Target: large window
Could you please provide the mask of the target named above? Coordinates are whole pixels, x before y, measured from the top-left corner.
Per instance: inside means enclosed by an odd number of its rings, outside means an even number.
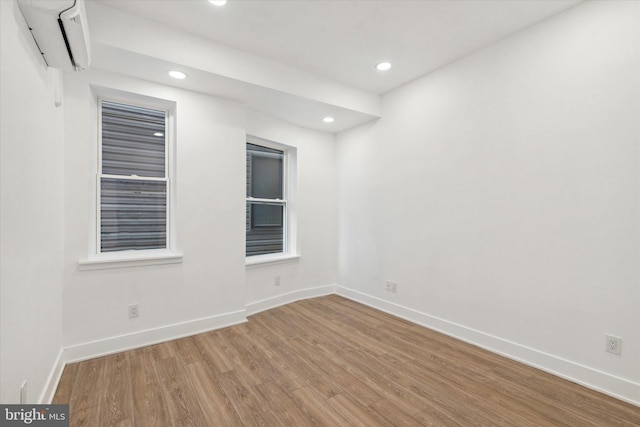
[[[169,171],[167,135],[168,111],[104,100],[99,100],[100,139],[99,150],[97,213],[98,219],[97,253],[167,249],[169,240]]]
[[[287,153],[283,150],[247,142],[246,149],[247,172],[246,189],[246,256],[287,253],[287,172]]]

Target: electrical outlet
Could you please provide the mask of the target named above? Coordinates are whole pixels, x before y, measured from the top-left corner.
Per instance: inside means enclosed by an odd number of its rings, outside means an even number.
[[[276,286],[280,286],[280,276],[276,276],[274,281],[274,285]]]
[[[393,293],[397,293],[397,283],[389,280],[387,280],[386,283],[386,291],[389,292]]]
[[[26,404],[27,402],[27,381],[25,380],[22,384],[20,390],[20,404]]]
[[[139,317],[139,304],[130,304],[128,308],[129,318],[135,318]]]
[[[621,355],[622,345],[622,340],[621,338],[609,335],[606,335],[606,347],[605,349],[606,351],[617,355]]]

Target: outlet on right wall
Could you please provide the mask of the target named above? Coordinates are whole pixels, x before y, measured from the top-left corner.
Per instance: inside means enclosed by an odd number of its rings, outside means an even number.
[[[384,95],[382,119],[338,135],[340,223],[339,283],[344,294],[640,405],[640,118],[640,3],[627,1],[586,2]],[[607,353],[603,345],[607,333],[624,339],[622,355]],[[386,280],[398,282],[398,294],[386,292]]]

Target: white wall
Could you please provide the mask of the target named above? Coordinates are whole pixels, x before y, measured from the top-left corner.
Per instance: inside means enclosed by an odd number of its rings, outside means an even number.
[[[209,96],[98,71],[88,71],[68,76],[65,82],[65,122],[67,128],[64,165],[66,174],[65,229],[68,237],[65,249],[64,340],[68,358],[74,360],[210,329],[245,320],[244,309],[246,295],[244,253],[245,112],[238,104]],[[80,271],[77,263],[88,255],[95,187],[95,172],[97,139],[95,97],[90,85],[95,85],[176,102],[177,129],[176,150],[177,250],[185,255],[181,264],[86,271]],[[128,319],[128,304],[139,303],[140,318]]]
[[[640,81],[640,4],[636,2],[587,2],[385,95],[381,120],[338,135],[340,230],[340,284],[345,294],[630,400],[640,403]],[[606,333],[623,337],[623,356],[604,353]],[[398,282],[398,295],[385,292],[385,279]]]
[[[254,312],[303,297],[333,292],[337,279],[337,178],[335,137],[330,134],[301,128],[275,119],[264,114],[251,111],[247,113],[247,133],[262,138],[297,148],[297,247],[300,258],[289,262],[272,265],[255,265],[247,268],[247,301],[249,313]],[[280,285],[275,287],[275,277],[280,277]]]
[[[49,399],[62,365],[62,257],[64,237],[63,170],[63,129],[62,110],[54,106],[55,86],[62,87],[60,75],[45,68],[15,3],[2,0],[0,4],[0,124],[0,403],[19,403],[21,384],[27,380],[27,402],[38,403]]]
[[[299,128],[262,114],[247,111],[239,104],[210,96],[93,70],[68,76],[65,83],[66,152],[65,156],[66,208],[65,226],[67,237],[65,252],[64,341],[67,360],[76,360],[216,328],[245,320],[246,310],[250,313],[300,297],[332,292],[337,277],[337,233],[335,140],[333,135]],[[92,206],[94,202],[96,149],[96,105],[92,85],[173,101],[177,104],[177,249],[185,255],[182,264],[84,271],[78,267],[78,261],[87,257],[92,227]],[[302,258],[285,264],[245,268],[245,137],[246,133],[296,147],[298,156],[298,245]],[[139,303],[141,317],[129,320],[127,306],[133,303]],[[280,287],[274,287],[275,276],[280,276]]]

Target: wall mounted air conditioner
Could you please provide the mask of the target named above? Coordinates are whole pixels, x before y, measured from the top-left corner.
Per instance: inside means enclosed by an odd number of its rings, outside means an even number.
[[[90,58],[90,42],[85,9],[83,0],[18,0],[19,8],[47,65],[56,68],[79,71],[88,67]]]

